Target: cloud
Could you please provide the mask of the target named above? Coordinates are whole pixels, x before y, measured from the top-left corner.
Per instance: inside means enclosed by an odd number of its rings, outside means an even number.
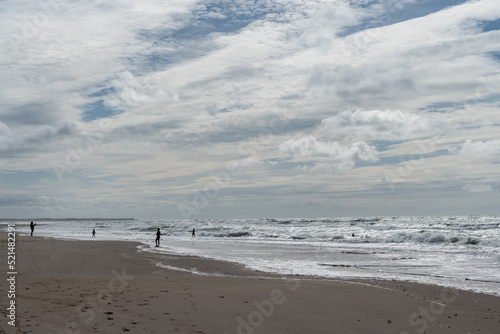
[[[467,191],[468,192],[489,192],[494,191],[490,185],[471,184],[468,184],[464,186],[463,185],[462,189]]]
[[[67,122],[55,126],[43,125],[39,125],[32,128],[30,132],[26,133],[23,139],[23,144],[30,144],[49,142],[58,138],[63,137],[69,136],[78,134],[74,124],[66,123]]]
[[[0,121],[0,151],[6,150],[13,142],[12,132],[10,128],[7,125]]]
[[[350,108],[387,108],[404,110],[421,108],[433,101],[465,101],[474,97],[474,92],[478,85],[477,79],[497,72],[486,53],[496,51],[500,46],[498,31],[482,32],[480,26],[484,20],[495,20],[500,18],[500,12],[494,9],[495,1],[486,0],[469,2],[422,17],[385,26],[383,20],[379,28],[363,29],[342,38],[332,37],[330,41],[331,50],[321,63],[311,64],[307,94]],[[378,13],[380,19],[383,13]]]
[[[384,169],[398,169],[406,156],[422,156],[414,140],[439,137],[432,154],[426,155],[425,176],[404,179],[409,186],[435,179],[464,159],[460,154],[497,158],[498,99],[500,32],[496,26],[500,13],[497,0],[457,0],[435,1],[394,0],[380,1],[189,0],[149,1],[18,1],[0,1],[0,64],[0,144],[2,173],[15,173],[21,181],[25,170],[33,171],[30,193],[41,195],[48,188],[64,208],[80,208],[85,197],[115,198],[117,203],[131,203],[124,194],[139,193],[138,203],[149,203],[151,193],[176,200],[214,166],[236,160],[241,167],[254,166],[251,172],[260,177],[259,184],[241,179],[232,195],[243,197],[259,186],[271,193],[274,183],[302,189],[317,189],[325,186],[321,175],[292,175],[287,168],[310,173],[331,173],[342,170],[343,189],[365,189],[369,198],[372,183]],[[77,149],[99,130],[99,122],[106,120],[110,125],[99,144],[58,189],[53,189],[49,174],[57,181],[51,167],[52,160],[63,161],[68,150]],[[445,186],[462,187],[470,173],[458,168]],[[376,140],[392,142],[377,162]],[[489,185],[497,181],[492,163],[485,171]],[[156,175],[161,182],[143,183],[150,175]],[[441,154],[457,143],[464,143],[449,151],[457,154]],[[90,201],[82,212],[98,205]],[[157,203],[154,212],[162,212],[163,206]],[[349,193],[338,193],[350,202]],[[101,168],[106,176],[97,181]],[[5,188],[13,194],[18,187]]]
[[[4,122],[13,126],[24,125],[35,125],[46,124],[53,125],[59,122],[64,114],[64,112],[55,100],[43,102],[39,100],[39,101],[19,105],[4,109],[0,113],[0,118]]]
[[[468,139],[461,146],[457,146],[451,149],[450,148],[450,152],[456,154],[461,154],[475,157],[492,158],[497,158],[500,154],[500,139],[498,139],[487,141],[473,141]]]
[[[358,142],[354,143],[349,146],[344,146],[337,142],[324,142],[318,141],[314,136],[308,136],[297,140],[291,139],[283,143],[279,147],[279,151],[283,154],[289,155],[295,159],[301,159],[305,158],[313,161],[320,160],[321,162],[316,164],[312,167],[305,166],[299,167],[299,170],[314,172],[330,172],[333,170],[348,170],[353,168],[356,162],[362,161],[371,162],[377,161],[377,151],[374,147],[362,142]]]
[[[111,90],[114,92],[104,96],[104,103],[108,106],[117,109],[127,109],[139,106],[143,106],[152,103],[156,100],[160,99],[164,94],[161,90],[157,79],[153,76],[147,76],[143,78],[138,78],[128,71],[124,71],[118,75],[118,77],[111,82]],[[173,100],[178,100],[178,94],[175,92],[171,92],[169,98]]]
[[[246,158],[239,161],[232,162],[227,164],[226,167],[228,170],[237,171],[241,171],[242,169],[258,165],[264,164],[269,162],[262,161],[257,159],[256,157],[251,156]],[[269,163],[273,164],[272,162]]]
[[[171,131],[165,136],[165,140],[170,144],[180,144],[193,143],[201,147],[222,143],[229,143],[238,144],[239,148],[235,149],[232,154],[239,152],[244,155],[251,154],[257,150],[263,150],[263,147],[270,145],[282,134],[292,132],[299,129],[310,128],[314,127],[314,122],[310,120],[301,120],[287,119],[285,114],[274,112],[267,112],[257,111],[253,108],[245,109],[236,109],[237,105],[233,105],[226,108],[218,108],[212,105],[207,114],[191,119],[191,122],[182,128]],[[225,109],[229,111],[215,113],[214,110],[219,110]]]
[[[300,37],[301,42],[308,47],[318,47],[321,49],[329,50],[332,40],[347,27],[353,26],[360,23],[359,17],[362,12],[344,3],[338,2],[325,4],[311,14],[306,28]]]
[[[188,17],[196,1],[192,0],[174,1],[167,4],[153,1],[146,1],[140,4],[129,1],[95,2],[77,1],[65,2],[53,1],[34,3],[27,1],[20,1],[13,4],[0,3],[0,26],[5,33],[0,38],[3,53],[0,57],[3,63],[9,64],[2,72],[9,80],[0,83],[0,87],[7,93],[2,96],[9,109],[10,117],[15,117],[19,108],[34,116],[23,120],[38,124],[54,124],[43,119],[55,113],[40,112],[37,116],[34,111],[41,100],[51,98],[56,108],[50,106],[46,109],[65,109],[59,116],[69,117],[67,104],[76,109],[95,100],[90,95],[102,88],[108,87],[113,80],[122,80],[120,73],[130,71],[140,78],[151,71],[150,64],[155,63],[155,69],[164,68],[167,64],[161,64],[158,55],[169,55],[176,52],[171,45],[159,42],[171,32],[181,28],[188,24]],[[119,103],[135,106],[147,98],[147,87],[139,87],[130,81],[118,86]],[[140,32],[153,30],[159,35],[149,35],[149,39],[144,39]]]
[[[36,196],[31,195],[24,193],[14,194],[0,193],[0,206],[2,207],[17,206],[23,207],[23,206],[35,204],[40,198]]]
[[[337,137],[347,137],[359,140],[373,140],[396,141],[411,140],[436,136],[444,134],[450,126],[441,116],[422,116],[412,113],[388,110],[370,110],[368,111],[362,110],[356,111],[345,111],[335,116],[322,120],[318,129],[321,133],[332,134]]]
[[[327,63],[315,65],[309,72],[310,77],[308,82],[309,94],[318,98],[326,99],[349,106],[368,107],[372,103],[381,104],[394,97],[409,99],[419,95],[425,87],[423,87],[423,80],[418,73],[401,63],[403,58],[395,55],[385,55],[392,60],[372,59],[368,58],[360,64],[348,63],[329,64]]]
[[[53,126],[51,125],[38,125],[33,127],[25,126],[12,129],[4,123],[0,121],[0,151],[5,152],[10,151],[11,154],[15,154],[16,150],[20,152],[36,151],[40,151],[45,145],[66,137],[76,136],[78,132],[73,124],[66,122]]]

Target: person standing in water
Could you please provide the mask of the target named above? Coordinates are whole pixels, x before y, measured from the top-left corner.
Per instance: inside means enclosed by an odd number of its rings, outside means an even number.
[[[160,228],[158,228],[156,233],[155,246],[155,247],[159,247],[160,245],[160,237],[161,235]]]
[[[30,224],[31,232],[31,236],[33,236],[34,228],[36,226],[36,222],[34,225],[33,220]]]
[[[192,237],[195,237],[195,228],[193,228],[192,233]]]
[[[96,233],[94,228],[93,230],[92,233],[92,238],[95,238]]]

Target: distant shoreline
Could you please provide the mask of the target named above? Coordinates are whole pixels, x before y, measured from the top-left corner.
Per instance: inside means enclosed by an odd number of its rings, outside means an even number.
[[[0,218],[0,221],[85,221],[102,220],[106,221],[115,220],[137,220],[134,218],[26,218],[22,219],[14,218]]]

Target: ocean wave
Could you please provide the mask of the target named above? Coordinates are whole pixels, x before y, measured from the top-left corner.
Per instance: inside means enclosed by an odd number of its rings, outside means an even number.
[[[352,222],[350,223],[366,222],[371,223],[378,222],[382,219],[379,218],[356,218],[358,219],[353,219],[348,222]]]
[[[384,243],[420,243],[424,244],[445,243],[461,245],[478,245],[498,247],[500,243],[498,240],[475,236],[468,236],[446,235],[442,233],[430,232],[424,232],[420,231],[414,233],[400,232],[380,241]]]
[[[213,236],[218,237],[230,237],[234,238],[241,237],[247,237],[251,236],[251,233],[249,232],[243,231],[245,232],[238,232],[222,233],[216,234]]]
[[[441,243],[450,242],[450,239],[444,235],[440,233],[427,232],[409,233],[403,232],[399,232],[386,239],[385,242],[390,243],[402,243],[406,242],[423,243]]]
[[[154,226],[156,227],[143,227],[131,228],[129,229],[133,231],[146,232],[152,232],[156,231],[158,227]]]
[[[480,241],[474,238],[470,238],[470,236],[465,243],[469,245],[469,244],[472,245],[477,245],[479,242]]]
[[[293,223],[293,221],[291,220],[287,220],[283,221],[278,221],[277,223],[281,225],[288,225]]]

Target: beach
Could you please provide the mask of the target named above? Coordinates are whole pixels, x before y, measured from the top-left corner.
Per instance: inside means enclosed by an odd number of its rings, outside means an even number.
[[[160,254],[138,251],[139,243],[121,241],[79,240],[59,240],[34,236],[18,235],[16,243],[16,327],[8,325],[7,293],[3,293],[1,332],[6,333],[179,333],[350,333],[391,333],[398,334],[421,333],[498,333],[500,329],[500,297],[431,285],[397,281],[316,279],[312,277],[275,275],[246,269],[239,264],[174,254]],[[2,239],[2,254],[7,254],[7,243]],[[9,284],[4,281],[2,291],[7,291]]]

